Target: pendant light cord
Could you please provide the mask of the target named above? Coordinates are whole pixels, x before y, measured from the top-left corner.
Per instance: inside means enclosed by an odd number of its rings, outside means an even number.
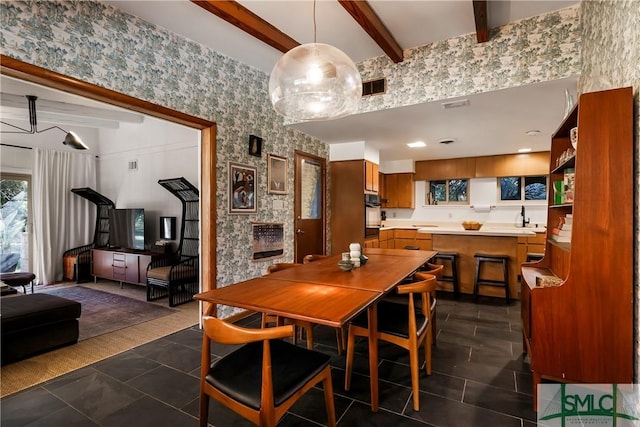
[[[314,0],[313,3],[313,21],[314,27],[313,25],[314,31],[314,44],[316,44],[316,0]]]

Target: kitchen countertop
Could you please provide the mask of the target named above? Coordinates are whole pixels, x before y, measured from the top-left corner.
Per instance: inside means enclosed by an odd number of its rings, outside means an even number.
[[[544,227],[532,228],[511,227],[503,226],[489,226],[485,225],[479,230],[466,230],[460,225],[422,225],[418,224],[413,226],[385,226],[380,228],[380,230],[405,229],[415,229],[418,233],[433,234],[450,234],[457,235],[480,236],[509,236],[513,237],[522,236],[532,236],[538,233],[543,233],[547,231]]]

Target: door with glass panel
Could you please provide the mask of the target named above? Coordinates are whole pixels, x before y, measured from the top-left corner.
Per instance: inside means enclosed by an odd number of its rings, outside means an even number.
[[[326,237],[325,216],[326,162],[324,158],[301,152],[296,151],[295,158],[294,231],[295,262],[301,263],[305,255],[312,254],[324,254]]]
[[[0,179],[0,272],[11,272],[30,271],[31,224],[29,211],[30,207],[30,179],[29,175],[9,174],[1,173]]]

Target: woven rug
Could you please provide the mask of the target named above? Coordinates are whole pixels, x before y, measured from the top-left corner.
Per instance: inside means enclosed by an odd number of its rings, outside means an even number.
[[[173,309],[111,293],[88,288],[81,286],[73,286],[47,291],[46,293],[81,302],[81,316],[79,320],[79,341],[105,334],[175,313]]]

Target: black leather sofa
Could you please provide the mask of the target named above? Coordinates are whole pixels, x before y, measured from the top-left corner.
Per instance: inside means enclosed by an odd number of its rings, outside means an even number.
[[[3,297],[1,303],[1,364],[5,365],[17,361],[64,346],[76,343],[79,335],[79,324],[78,319],[81,314],[81,306],[79,302],[48,294],[30,294],[21,296]]]

